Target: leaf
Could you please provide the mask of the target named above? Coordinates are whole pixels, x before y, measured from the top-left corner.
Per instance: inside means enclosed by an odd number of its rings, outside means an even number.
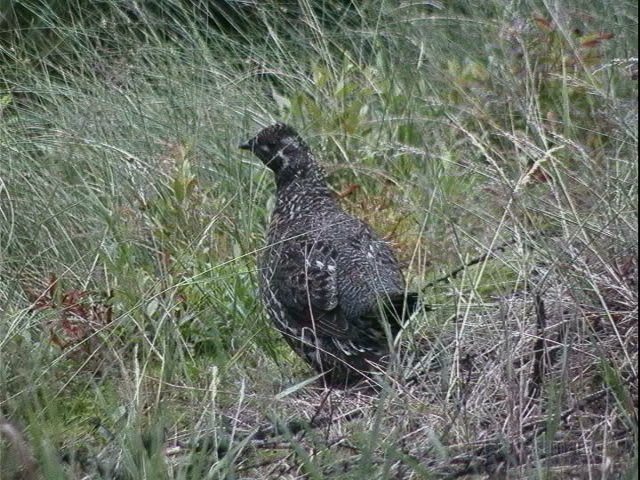
[[[281,400],[301,390],[307,386],[313,383],[324,376],[324,373],[321,373],[314,376],[289,387],[274,396],[276,400]]]
[[[0,115],[4,109],[5,108],[12,103],[12,96],[10,95],[3,95],[5,96],[0,96]]]
[[[354,192],[360,188],[360,185],[351,183],[353,184],[348,185],[340,192],[336,195],[340,198],[345,198],[345,197],[350,195]]]
[[[537,15],[533,17],[533,20],[536,25],[543,30],[548,31],[552,31],[554,30],[554,26],[552,21],[544,17]]]
[[[37,293],[33,288],[25,288],[26,291],[32,303],[30,310],[33,311],[54,307],[54,298],[58,281],[57,277],[53,274],[51,274],[46,287],[41,293]]]
[[[585,48],[591,48],[595,47],[599,45],[604,41],[612,39],[615,35],[609,32],[598,32],[594,33],[585,35],[580,38],[580,45]]]
[[[155,298],[153,298],[147,305],[145,312],[147,316],[152,317],[158,311],[159,305],[159,301]]]

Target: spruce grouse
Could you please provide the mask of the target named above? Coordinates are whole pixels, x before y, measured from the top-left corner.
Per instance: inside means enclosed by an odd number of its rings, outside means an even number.
[[[261,297],[272,320],[294,350],[324,376],[328,384],[338,387],[357,383],[370,373],[379,370],[387,363],[391,346],[403,323],[417,307],[417,293],[407,293],[402,273],[389,245],[378,237],[367,224],[343,211],[333,197],[325,181],[324,173],[306,144],[293,128],[279,122],[264,129],[239,148],[253,152],[276,175],[276,202],[267,236],[267,245],[259,261],[259,282]]]

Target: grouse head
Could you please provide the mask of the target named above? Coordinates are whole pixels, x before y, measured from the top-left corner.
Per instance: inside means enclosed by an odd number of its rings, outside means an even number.
[[[260,160],[278,176],[295,176],[305,172],[316,165],[307,145],[293,128],[283,123],[276,123],[260,131],[256,136],[241,144],[239,148],[253,152]]]

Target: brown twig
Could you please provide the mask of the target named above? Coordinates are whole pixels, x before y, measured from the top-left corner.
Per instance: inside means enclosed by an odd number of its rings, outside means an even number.
[[[538,398],[541,392],[545,373],[545,363],[546,343],[545,339],[546,319],[545,305],[540,293],[535,293],[535,308],[536,318],[537,338],[533,350],[534,359],[533,364],[533,369],[528,390],[528,394],[530,398]]]
[[[465,270],[465,269],[483,262],[497,253],[506,251],[505,250],[517,242],[517,239],[513,239],[503,243],[481,255],[474,258],[451,271],[445,275],[430,282],[423,287],[422,286],[423,291],[433,287],[440,283],[450,283],[452,279],[455,279],[458,274]]]

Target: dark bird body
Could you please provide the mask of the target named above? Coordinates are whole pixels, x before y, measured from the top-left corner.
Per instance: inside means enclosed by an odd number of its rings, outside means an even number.
[[[267,247],[259,260],[261,297],[271,318],[293,349],[319,372],[323,372],[328,383],[334,386],[345,386],[361,380],[366,374],[385,366],[394,341],[403,323],[416,308],[417,294],[406,292],[403,275],[389,245],[378,237],[367,224],[343,211],[332,196],[326,184],[323,171],[302,139],[292,128],[282,124],[276,124],[264,129],[240,147],[254,153],[274,172],[277,187],[276,202],[267,235]]]

